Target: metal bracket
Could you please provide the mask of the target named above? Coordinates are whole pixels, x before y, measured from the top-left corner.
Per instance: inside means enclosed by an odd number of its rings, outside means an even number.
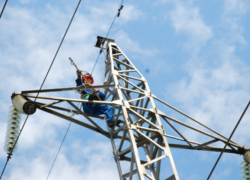
[[[107,38],[105,37],[97,36],[97,41],[95,45],[95,47],[96,47],[103,49],[107,49],[104,47],[105,41],[111,42],[115,42],[114,39]]]

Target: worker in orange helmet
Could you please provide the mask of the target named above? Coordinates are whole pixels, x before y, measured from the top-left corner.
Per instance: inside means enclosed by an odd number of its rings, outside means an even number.
[[[114,112],[113,106],[100,104],[88,103],[82,103],[84,112],[90,114],[97,115],[97,116],[105,114],[107,119],[108,125],[111,128],[113,128],[114,124],[113,117],[113,110]],[[81,85],[85,87],[89,87],[88,86],[93,84],[94,82],[94,80],[92,76],[88,73],[84,71],[78,70],[77,69],[77,74],[76,85],[79,86]],[[99,100],[97,96],[93,94],[91,89],[84,89],[83,91],[79,90],[78,92],[81,94],[81,98],[84,100]],[[95,89],[96,92],[102,101],[105,99],[105,94],[98,89]],[[82,75],[82,79],[81,77]]]

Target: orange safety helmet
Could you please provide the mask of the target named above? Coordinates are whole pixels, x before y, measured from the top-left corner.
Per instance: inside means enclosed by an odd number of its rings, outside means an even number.
[[[91,81],[91,86],[94,82],[93,76],[92,78],[91,74],[87,73],[86,73],[87,74],[83,75],[82,80],[82,82],[85,82],[86,79],[90,79]]]

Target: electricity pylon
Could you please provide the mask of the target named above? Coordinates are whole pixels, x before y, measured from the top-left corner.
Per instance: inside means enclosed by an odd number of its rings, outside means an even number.
[[[153,95],[146,80],[122,51],[118,46],[113,39],[106,38],[98,36],[96,46],[106,53],[104,77],[104,81],[103,85],[97,86],[91,86],[88,88],[101,88],[106,96],[105,101],[91,101],[92,103],[112,105],[114,108],[114,117],[115,127],[107,131],[103,126],[103,121],[95,121],[94,118],[105,120],[104,116],[95,116],[85,113],[76,106],[74,102],[89,102],[88,100],[74,99],[36,95],[32,95],[32,93],[57,92],[83,89],[83,86],[66,88],[22,91],[21,93],[13,93],[13,104],[19,109],[25,108],[30,110],[26,112],[36,112],[31,108],[37,108],[43,111],[65,119],[101,134],[108,138],[110,138],[116,163],[117,165],[119,176],[121,180],[130,180],[137,176],[141,180],[157,180],[162,179],[163,174],[168,174],[165,180],[179,180],[178,174],[170,148],[174,148],[211,151],[220,152],[223,150],[222,146],[228,142],[228,146],[224,151],[228,153],[243,154],[248,154],[246,160],[249,164],[249,149],[231,140],[212,129],[184,113]],[[174,112],[178,113],[192,122],[190,124],[166,114],[158,109],[155,101],[167,107]],[[184,133],[187,129],[190,131],[195,132],[201,135],[203,142],[199,142],[188,140],[188,136]],[[83,115],[89,122],[89,124],[66,115],[59,111],[75,113]],[[72,109],[68,109],[64,107],[55,105],[60,104],[64,102],[68,103]],[[38,102],[39,99],[52,100],[50,103]],[[127,164],[122,164],[122,161],[130,162],[129,169]],[[197,123],[203,130],[193,126]],[[32,102],[32,98],[36,98],[37,102]],[[167,127],[169,131],[165,131],[164,127]],[[165,126],[161,122],[166,122]],[[165,173],[160,173],[163,169]],[[28,101],[30,106],[26,105]],[[168,140],[173,142],[169,144]],[[164,159],[164,168],[162,162]],[[204,131],[205,128],[209,132]]]

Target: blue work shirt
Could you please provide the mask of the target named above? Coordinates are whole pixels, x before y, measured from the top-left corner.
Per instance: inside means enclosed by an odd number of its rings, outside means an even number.
[[[107,118],[107,121],[112,121],[113,119],[113,115],[114,111],[113,106],[100,104],[96,104],[92,107],[89,107],[86,103],[82,103],[83,107],[83,111],[86,113],[90,114],[97,115],[97,116],[105,114]],[[82,91],[83,90],[79,90],[77,91],[81,93],[81,95],[92,94],[92,90],[90,89],[85,89]],[[98,95],[101,99],[101,100],[105,100],[105,94],[99,90],[96,90],[96,91]],[[76,82],[77,86],[83,85],[81,86],[86,87],[83,84],[81,79],[76,79]],[[84,97],[83,99],[85,99]]]

